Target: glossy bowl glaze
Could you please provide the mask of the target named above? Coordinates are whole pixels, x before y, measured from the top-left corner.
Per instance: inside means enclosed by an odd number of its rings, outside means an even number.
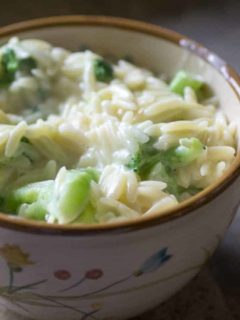
[[[82,320],[87,319],[104,320],[125,319],[134,316],[154,307],[182,288],[200,269],[215,249],[235,214],[239,202],[240,172],[240,157],[239,154],[231,167],[222,178],[199,194],[184,202],[172,210],[168,210],[154,217],[148,217],[133,221],[115,224],[94,226],[61,226],[27,221],[0,214],[0,300],[9,309],[35,319]],[[10,36],[17,36],[21,38],[39,38],[49,41],[55,45],[66,47],[72,50],[77,50],[83,45],[101,54],[112,55],[119,58],[128,55],[132,56],[137,64],[170,76],[181,68],[203,76],[212,88],[220,102],[220,106],[231,120],[240,123],[240,81],[236,73],[220,58],[197,43],[171,31],[140,22],[114,18],[83,16],[72,16],[41,19],[17,24],[0,29],[0,41],[4,43]]]

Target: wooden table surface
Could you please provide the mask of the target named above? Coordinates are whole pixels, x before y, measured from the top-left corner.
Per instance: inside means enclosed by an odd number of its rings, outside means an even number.
[[[170,28],[194,38],[216,52],[225,59],[240,72],[240,0],[221,1],[175,0],[170,1],[164,0],[124,0],[126,1],[106,0],[87,1],[81,0],[43,0],[39,1],[19,0],[8,1],[0,0],[0,25],[4,25],[19,21],[38,17],[69,14],[101,14],[127,17],[152,22]],[[162,306],[148,314],[137,319],[158,320],[222,320],[229,320],[240,319],[240,309],[238,299],[240,292],[240,214],[238,214],[224,240],[209,265],[191,284],[175,297]],[[0,320],[13,320],[18,319],[13,315],[0,311]]]

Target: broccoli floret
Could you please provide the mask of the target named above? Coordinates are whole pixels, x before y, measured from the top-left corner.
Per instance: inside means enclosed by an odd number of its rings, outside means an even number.
[[[201,142],[196,138],[185,138],[179,140],[179,144],[177,147],[171,148],[165,151],[160,151],[154,148],[155,139],[151,139],[146,143],[140,146],[138,152],[134,155],[126,166],[128,168],[136,172],[142,179],[159,180],[167,183],[167,191],[172,194],[174,194],[178,199],[180,194],[184,191],[182,187],[178,186],[175,176],[175,170],[180,167],[186,166],[187,165],[199,157],[200,154],[203,150],[203,146]]]
[[[106,61],[102,59],[96,59],[94,62],[94,70],[95,76],[98,81],[105,82],[109,82],[113,79],[114,75],[112,66]]]
[[[4,87],[9,85],[13,80],[14,82],[16,72],[19,71],[26,73],[30,73],[30,71],[34,68],[36,68],[37,64],[35,59],[31,57],[28,57],[20,59],[17,56],[14,50],[10,48],[6,48],[3,53],[1,59],[1,68],[0,83],[0,87]]]

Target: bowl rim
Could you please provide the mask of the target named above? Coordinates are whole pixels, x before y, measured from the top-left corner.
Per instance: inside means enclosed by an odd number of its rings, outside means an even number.
[[[165,210],[158,215],[141,217],[136,219],[123,222],[107,223],[97,225],[69,225],[49,224],[45,222],[38,222],[31,220],[26,220],[13,216],[0,213],[0,227],[30,233],[48,235],[76,235],[81,236],[112,233],[116,234],[140,230],[159,225],[188,215],[197,209],[205,205],[220,194],[234,182],[240,174],[240,152],[228,170],[215,182],[196,195],[174,207],[175,208]],[[72,26],[94,26],[115,28],[125,30],[141,33],[158,38],[166,40],[187,50],[198,56],[212,66],[220,73],[232,88],[236,95],[240,104],[240,78],[233,68],[231,67],[217,55],[200,44],[183,35],[171,30],[152,24],[140,21],[114,17],[87,15],[69,15],[67,16],[57,16],[35,19],[16,23],[6,26],[0,28],[0,38],[16,35],[21,32],[37,29]]]

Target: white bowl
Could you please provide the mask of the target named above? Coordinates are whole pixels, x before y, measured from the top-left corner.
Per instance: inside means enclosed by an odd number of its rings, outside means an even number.
[[[155,217],[148,217],[134,221],[116,224],[95,226],[59,226],[22,220],[0,213],[0,298],[7,308],[35,319],[69,320],[76,319],[123,319],[134,316],[154,307],[181,289],[189,280],[193,278],[214,251],[232,219],[239,203],[240,173],[240,159],[238,155],[228,172],[213,185],[184,203]],[[127,54],[133,56],[136,63],[171,76],[180,68],[202,75],[209,84],[220,101],[220,105],[230,120],[240,120],[240,96],[239,79],[235,72],[217,56],[195,42],[173,32],[154,26],[129,20],[101,17],[83,17],[82,16],[46,18],[14,25],[0,29],[0,39],[4,41],[15,34],[21,38],[41,38],[54,44],[76,50],[83,44],[100,53],[122,57]]]

